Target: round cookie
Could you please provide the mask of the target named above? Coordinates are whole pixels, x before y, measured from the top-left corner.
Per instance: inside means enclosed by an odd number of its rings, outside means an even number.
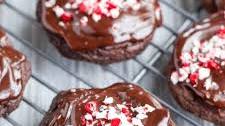
[[[30,76],[31,72],[31,68],[30,64],[24,55],[19,52],[12,47],[9,42],[7,37],[4,32],[0,28],[0,116],[5,116],[7,115],[18,107],[22,99],[25,86]]]
[[[179,36],[175,47],[171,63],[170,67],[169,65],[170,81],[169,86],[173,95],[175,99],[183,108],[200,117],[207,120],[219,125],[225,125],[225,15],[224,11],[221,11],[207,18],[193,26]]]
[[[58,49],[60,53],[66,57],[73,59],[85,60],[88,61],[103,64],[107,64],[131,58],[140,53],[148,45],[151,40],[155,30],[161,23],[161,12],[157,0],[132,0],[129,2],[125,0],[113,1],[115,0],[86,0],[82,1],[74,0],[39,0],[37,8],[37,17],[47,32],[51,43]]]
[[[141,88],[135,85],[127,83],[118,83],[103,89],[92,88],[94,89],[72,89],[67,91],[63,91],[55,97],[49,110],[41,122],[40,126],[64,126],[68,125],[73,126],[87,126],[91,125],[106,126],[142,126],[176,126],[171,119],[169,112],[164,108],[154,99],[146,92]]]
[[[225,1],[223,0],[201,0],[203,1],[203,5],[207,10],[208,11],[212,13],[212,12],[216,12],[220,10],[225,10]]]

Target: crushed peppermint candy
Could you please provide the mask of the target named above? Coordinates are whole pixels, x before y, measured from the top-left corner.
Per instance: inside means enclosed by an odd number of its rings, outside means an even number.
[[[113,102],[113,98],[111,97],[106,97],[104,101],[103,102],[103,103],[108,104],[112,104]]]
[[[152,112],[156,109],[155,108],[147,104],[146,104],[143,106],[139,106],[133,107],[132,104],[131,104],[124,102],[121,104],[116,103],[113,97],[105,97],[105,99],[101,102],[97,102],[93,101],[86,103],[84,107],[85,111],[85,113],[81,118],[81,122],[82,126],[95,126],[93,125],[102,126],[144,126],[142,120],[148,118],[148,113]]]
[[[78,14],[76,13],[84,14],[84,16],[85,18],[81,17],[81,20],[82,24],[86,24],[88,18],[85,17],[88,15],[96,22],[100,21],[102,18],[103,17],[117,18],[119,17],[122,10],[126,10],[130,8],[134,10],[135,11],[139,10],[141,7],[141,1],[139,0],[69,0],[62,6],[57,5],[57,0],[47,0],[45,3],[45,7],[48,8],[52,8],[52,9],[55,13],[55,14],[59,19],[61,21],[65,23],[68,22],[73,21],[73,14]]]
[[[47,0],[49,1],[45,2],[45,6],[48,8],[52,7],[56,4],[56,0]]]
[[[225,29],[221,28],[217,33],[208,40],[202,41],[203,42],[197,41],[193,41],[191,49],[189,52],[183,52],[180,57],[181,64],[177,71],[172,72],[171,76],[170,78],[172,83],[176,85],[180,82],[187,82],[193,85],[193,87],[197,87],[199,83],[199,82],[203,82],[202,88],[203,87],[207,90],[217,90],[219,89],[219,85],[215,82],[213,81],[212,76],[212,71],[215,70],[219,72],[219,73],[223,72],[222,68],[225,64]]]

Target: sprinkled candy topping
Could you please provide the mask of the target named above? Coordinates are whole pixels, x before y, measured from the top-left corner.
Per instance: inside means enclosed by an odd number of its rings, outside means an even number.
[[[96,22],[100,21],[102,18],[103,17],[118,18],[120,14],[122,9],[126,9],[125,10],[130,8],[135,11],[139,10],[141,7],[141,2],[138,0],[69,0],[62,6],[57,5],[57,0],[49,0],[45,2],[45,7],[48,8],[52,8],[55,13],[55,14],[59,19],[61,23],[64,22],[64,23],[69,22],[73,20],[73,15],[79,13],[84,15],[84,16],[80,18],[83,20],[79,21],[84,24],[86,24],[88,20],[87,20],[86,16],[90,16]]]
[[[200,90],[204,93],[204,91],[203,90],[212,92],[214,93],[210,94],[208,93],[206,97],[209,98],[214,98],[214,100],[218,93],[215,93],[216,90],[220,93],[224,91],[223,90],[221,91],[218,83],[214,81],[213,73],[218,73],[217,77],[218,75],[224,73],[225,61],[225,31],[224,27],[220,27],[222,28],[214,35],[208,40],[205,40],[201,42],[199,41],[194,41],[189,51],[182,52],[182,53],[179,60],[179,68],[171,74],[171,79],[172,83],[176,85],[180,82],[184,82],[189,83],[195,88],[199,90],[202,88],[204,88]]]
[[[92,101],[85,104],[85,108],[84,106],[86,112],[84,116],[81,117],[81,122],[82,126],[95,126],[93,125],[102,126],[144,126],[142,122],[143,119],[148,118],[148,113],[152,112],[156,109],[155,108],[147,104],[146,104],[143,106],[132,107],[132,104],[129,104],[125,102],[121,104],[116,104],[115,100],[111,97],[107,97],[100,103],[99,103]]]

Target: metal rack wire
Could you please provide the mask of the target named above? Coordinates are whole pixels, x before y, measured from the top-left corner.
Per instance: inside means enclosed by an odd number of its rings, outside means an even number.
[[[163,23],[163,28],[167,29],[174,36],[172,36],[168,39],[168,43],[165,48],[160,47],[152,42],[149,44],[156,49],[157,49],[156,55],[152,58],[146,63],[137,58],[133,60],[142,66],[143,66],[143,69],[132,79],[130,79],[126,78],[111,70],[109,66],[103,66],[103,69],[110,72],[119,78],[127,82],[132,82],[137,83],[143,78],[146,73],[146,72],[150,72],[164,80],[167,80],[167,77],[166,77],[156,68],[153,65],[158,59],[161,55],[170,55],[170,53],[168,50],[174,43],[174,41],[179,33],[181,31],[189,24],[184,22],[184,23],[180,28],[178,31],[173,30],[172,28],[164,24]],[[36,48],[34,48],[32,44],[26,40],[18,36],[9,30],[0,25],[7,33],[15,38],[21,42],[26,47],[31,49],[37,53],[37,54],[46,59],[55,65],[62,69],[69,74],[73,76],[84,83],[90,87],[93,87],[93,84],[92,84],[77,74],[72,72],[68,70],[67,69],[65,65],[59,63],[40,50]],[[153,97],[157,99],[160,103],[181,117],[188,122],[189,122],[195,126],[201,126],[199,123],[193,120],[189,117],[179,111],[175,108],[152,93],[149,92]],[[164,5],[169,7],[186,18],[186,20],[192,22],[197,21],[197,18],[196,18],[189,13],[182,9],[174,5],[173,5],[165,0],[159,0],[161,4],[165,4]],[[36,80],[41,84],[50,90],[55,93],[59,93],[59,90],[53,87],[42,79],[40,79],[38,75],[32,74],[32,78]],[[36,20],[29,16],[25,14],[10,4],[6,1],[5,5],[15,11],[20,15],[25,18],[32,21],[33,22],[37,25],[39,25],[39,24]],[[42,115],[44,115],[46,111],[42,109],[42,108],[23,97],[23,101],[29,105]],[[6,117],[6,120],[15,126],[20,126],[20,124],[9,117]]]

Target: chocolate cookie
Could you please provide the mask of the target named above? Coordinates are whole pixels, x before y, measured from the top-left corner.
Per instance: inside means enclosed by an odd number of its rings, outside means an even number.
[[[96,89],[98,88],[90,89],[72,89],[67,91],[63,91],[55,97],[49,110],[41,122],[40,126],[64,126],[68,125],[73,126],[150,126],[172,126],[176,125],[172,121],[169,112],[164,108],[146,92],[141,88],[137,86],[132,84],[122,83],[118,83],[104,89]]]
[[[202,0],[205,8],[210,12],[216,12],[220,10],[225,10],[225,1],[223,0]]]
[[[225,12],[221,11],[217,13],[195,25],[183,33],[179,36],[174,51],[171,65],[169,70],[171,82],[169,86],[173,95],[179,104],[185,109],[204,119],[211,121],[216,124],[224,126],[225,124]]]
[[[85,60],[88,61],[102,64],[106,64],[116,62],[134,57],[142,51],[148,45],[152,38],[154,31],[161,23],[161,12],[157,0],[129,0],[131,1],[121,0],[117,1],[111,0],[85,0],[81,1],[77,0],[39,0],[37,8],[37,17],[47,32],[51,43],[66,57],[73,59]]]
[[[27,82],[30,76],[31,72],[31,67],[25,56],[13,48],[10,44],[4,32],[0,29],[0,116],[5,116],[17,108],[22,99],[24,89]]]

